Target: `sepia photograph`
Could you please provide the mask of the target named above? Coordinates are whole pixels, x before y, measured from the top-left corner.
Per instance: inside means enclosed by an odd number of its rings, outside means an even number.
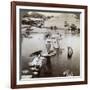
[[[87,82],[87,6],[75,5],[52,4],[39,3],[27,2],[12,2],[11,5],[12,5],[11,12],[11,86],[12,88],[33,87],[52,86],[69,85],[86,84]]]
[[[44,11],[30,10],[20,9],[20,38],[21,50],[20,69],[20,79],[23,80],[33,78],[37,78],[56,77],[63,77],[76,76],[80,76],[80,12],[60,12],[54,11],[56,12]]]

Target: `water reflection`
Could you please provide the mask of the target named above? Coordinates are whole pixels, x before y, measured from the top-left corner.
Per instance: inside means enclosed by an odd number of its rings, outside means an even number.
[[[62,39],[59,41],[60,45],[60,49],[57,49],[56,51],[56,55],[48,57],[44,57],[47,58],[46,65],[43,65],[40,71],[39,77],[62,77],[66,75],[64,75],[66,71],[68,75],[79,76],[80,74],[80,35],[78,34],[73,35],[71,34],[65,34],[63,31],[62,34]],[[28,69],[27,64],[25,64],[25,62],[27,63],[33,60],[31,58],[30,56],[29,58],[30,54],[31,54],[36,51],[40,50],[45,51],[45,41],[44,39],[45,33],[35,33],[37,34],[32,34],[32,37],[34,38],[25,38],[23,39],[21,52],[22,58],[22,64],[21,64],[24,69],[25,66],[25,68],[27,67]],[[71,58],[68,58],[68,47],[71,47],[73,51],[73,54]],[[60,31],[59,33],[61,33]]]

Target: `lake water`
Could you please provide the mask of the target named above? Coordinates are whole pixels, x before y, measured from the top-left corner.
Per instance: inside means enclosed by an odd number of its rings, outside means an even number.
[[[70,70],[73,74],[75,76],[79,76],[80,74],[80,35],[78,34],[73,35],[69,33],[67,34],[64,33],[66,32],[59,31],[59,33],[62,33],[62,40],[60,40],[60,48],[63,49],[61,54],[61,52],[57,55],[56,56],[52,56],[50,60],[51,60],[51,68],[49,68],[52,72],[51,76],[55,77],[62,76],[64,76],[61,74],[65,71]],[[25,58],[27,58],[29,58],[30,54],[36,51],[40,50],[44,50],[45,48],[45,44],[44,35],[46,34],[42,33],[38,33],[30,35],[33,37],[31,38],[23,38],[21,52],[21,56]],[[73,50],[73,54],[71,59],[70,60],[67,56],[67,49],[68,51],[67,47],[70,46]],[[24,62],[25,62],[25,59],[21,60]],[[29,59],[27,61],[28,63]]]

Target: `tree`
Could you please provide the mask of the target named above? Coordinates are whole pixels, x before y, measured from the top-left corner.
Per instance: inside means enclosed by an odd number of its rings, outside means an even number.
[[[77,28],[75,24],[72,24],[71,27],[71,31],[75,31]]]

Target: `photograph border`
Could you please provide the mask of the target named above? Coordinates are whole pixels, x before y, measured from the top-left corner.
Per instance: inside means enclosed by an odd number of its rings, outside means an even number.
[[[87,42],[88,44],[87,39],[87,23],[88,25],[87,20],[87,11],[88,13],[87,8],[87,6],[79,5],[73,5],[61,4],[45,3],[39,3],[35,2],[37,3],[31,2],[24,2],[16,1],[12,1],[11,4],[11,39],[10,37],[11,41],[10,47],[11,53],[11,87],[12,89],[17,88],[28,88],[37,87],[41,87],[56,86],[61,86],[70,85],[74,85],[87,84],[88,83],[87,72],[88,74],[87,69],[88,65],[87,62],[88,64],[87,59]],[[16,82],[16,77],[17,79],[16,74],[16,64],[17,66],[16,61],[16,54],[17,56],[16,51],[17,53],[16,49],[17,51],[16,47],[17,49],[16,44],[16,8],[17,4],[19,6],[30,6],[45,7],[60,8],[68,8],[79,9],[83,9],[84,11],[84,16],[85,14],[84,19],[84,25],[85,23],[84,32],[84,37],[85,35],[84,40],[84,52],[85,50],[84,55],[85,55],[84,60],[84,67],[85,65],[84,70],[84,81],[66,82],[62,82],[58,83],[53,82],[55,83],[49,83],[37,84],[39,83],[35,84],[29,84],[17,85]]]

